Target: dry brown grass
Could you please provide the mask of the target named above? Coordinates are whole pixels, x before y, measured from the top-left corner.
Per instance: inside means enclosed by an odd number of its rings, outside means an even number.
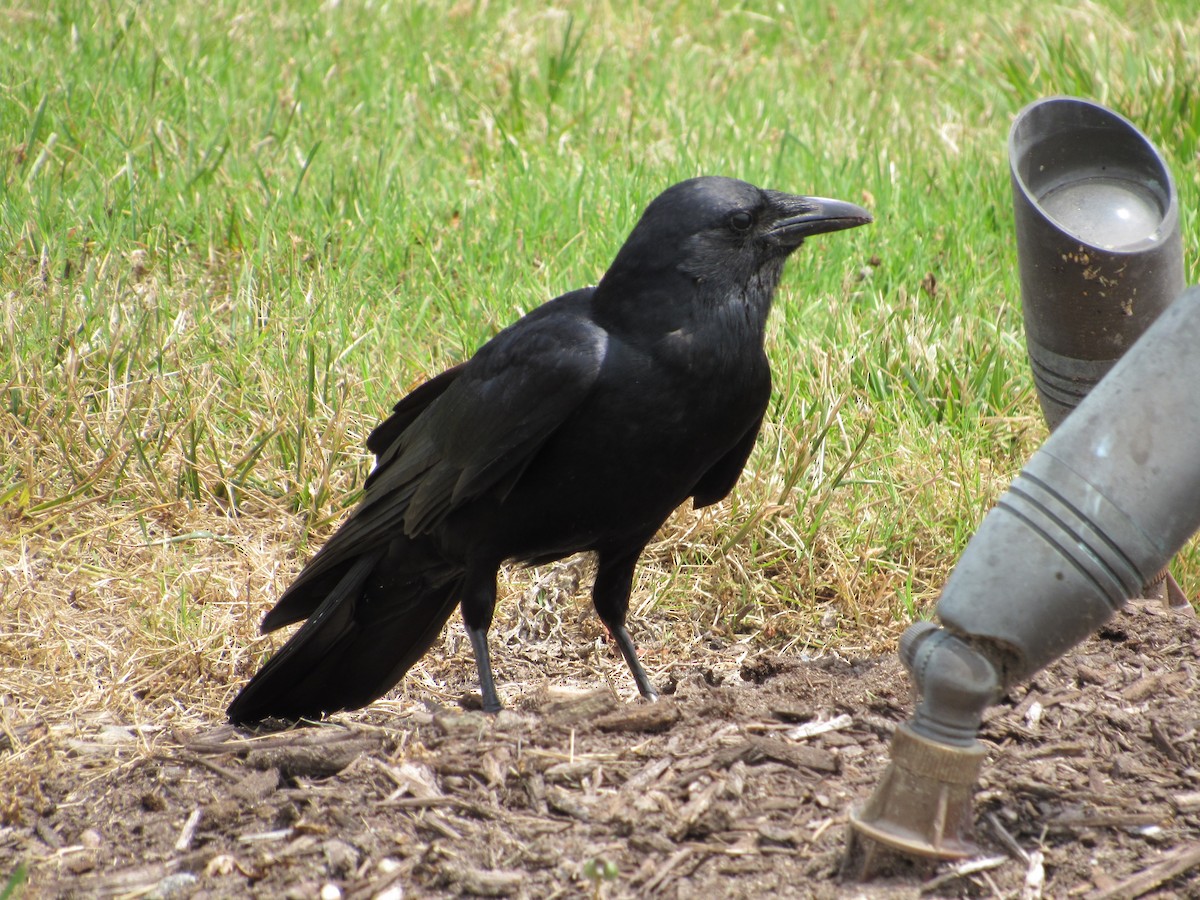
[[[0,536],[4,575],[0,587],[0,716],[10,733],[41,724],[57,729],[104,712],[118,722],[188,728],[220,721],[225,704],[278,638],[257,638],[256,624],[310,553],[309,514],[295,511],[292,499],[245,492],[235,510],[210,489],[220,478],[200,467],[207,494],[166,500],[151,482],[115,481],[86,443],[60,447],[44,439],[29,449],[30,483],[39,483],[44,498],[76,496],[62,502],[6,506]],[[953,492],[954,473],[908,472],[891,459],[888,472],[912,478],[866,500],[857,490],[807,491],[803,508],[797,508],[795,488],[784,495],[779,458],[798,452],[807,437],[770,426],[752,470],[731,500],[704,511],[680,510],[645,554],[634,596],[632,620],[651,661],[710,638],[817,653],[867,654],[886,650],[907,621],[895,596],[915,571],[925,586],[915,598],[923,609],[946,562],[942,534],[912,543],[905,558],[878,564],[888,548],[871,546],[871,531],[917,507],[927,514]],[[496,623],[496,633],[563,637],[555,632],[575,630],[595,641],[600,625],[589,612],[586,562],[548,569],[511,571]],[[71,415],[75,433],[97,432],[145,412],[137,392],[109,392],[102,408],[68,399],[46,410],[46,416]],[[21,751],[3,768],[5,781],[27,778],[22,762],[39,767],[34,744],[20,740]],[[7,446],[25,446],[46,422],[19,423],[4,415]],[[327,518],[361,474],[361,465],[334,474]],[[803,476],[810,484],[831,476],[840,464],[832,451]],[[208,397],[222,389],[215,375],[199,372],[195,390]],[[164,473],[182,465],[178,452],[165,452],[157,461]],[[108,457],[129,451],[130,438],[114,433]],[[258,471],[263,483],[287,483],[289,472]],[[866,456],[851,468],[866,475],[880,464]],[[333,528],[328,521],[310,536],[315,545]],[[849,543],[844,535],[865,528],[865,541]],[[79,492],[70,471],[90,473]],[[462,655],[461,641],[451,637],[449,650]],[[1003,475],[985,485],[994,491]]]

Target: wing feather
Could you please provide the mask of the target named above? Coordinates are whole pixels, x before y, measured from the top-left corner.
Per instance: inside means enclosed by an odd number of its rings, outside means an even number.
[[[401,531],[410,538],[430,532],[451,512],[492,490],[505,494],[554,432],[580,407],[598,379],[607,349],[607,333],[580,312],[589,290],[553,300],[495,336],[467,362],[415,390],[395,407],[400,424],[390,432],[382,432],[386,422],[371,436],[378,463],[368,479],[360,506],[316,555],[294,583],[293,588],[393,538]],[[385,447],[374,435],[386,433],[394,439]],[[424,389],[423,407],[408,401]]]

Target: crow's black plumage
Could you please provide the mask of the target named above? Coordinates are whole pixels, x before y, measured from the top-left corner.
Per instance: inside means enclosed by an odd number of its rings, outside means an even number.
[[[690,497],[697,507],[715,503],[731,491],[753,446],[772,387],[763,342],[766,317],[787,256],[808,236],[870,223],[867,211],[845,202],[784,194],[728,178],[702,177],[672,186],[651,203],[597,286],[570,292],[539,307],[492,338],[473,357],[412,390],[370,436],[366,445],[378,457],[359,506],[302,571],[261,623],[264,631],[307,620],[241,691],[227,711],[232,722],[308,717],[364,706],[390,689],[433,642],[459,604],[478,664],[484,708],[499,710],[486,641],[496,599],[498,567],[506,560],[544,563],[584,550],[598,555],[593,600],[645,697],[656,696],[624,625],[632,580],[639,553],[674,509]]]

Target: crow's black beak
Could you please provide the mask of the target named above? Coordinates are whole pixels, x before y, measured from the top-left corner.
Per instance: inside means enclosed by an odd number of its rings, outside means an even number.
[[[852,203],[833,199],[791,195],[773,191],[767,192],[779,216],[768,233],[786,245],[797,245],[808,236],[848,229],[871,223],[874,219],[866,210]]]

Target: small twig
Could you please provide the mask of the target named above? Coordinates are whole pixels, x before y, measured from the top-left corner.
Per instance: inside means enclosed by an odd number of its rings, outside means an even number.
[[[1150,724],[1150,729],[1153,742],[1171,762],[1179,762],[1181,758],[1180,753],[1160,722],[1151,717]]]
[[[1030,854],[1022,848],[1015,838],[1007,830],[993,813],[989,812],[984,817],[1000,841],[1011,854],[1027,865],[1030,863]]]
[[[1133,900],[1159,887],[1169,881],[1200,865],[1200,843],[1191,843],[1171,853],[1163,859],[1111,887],[1095,891],[1086,895],[1085,900]]]
[[[809,844],[815,845],[828,829],[834,825],[838,820],[834,818],[830,817],[823,820],[818,824],[813,833],[808,839]]]
[[[695,853],[696,847],[687,845],[675,852],[654,875],[643,886],[646,895],[651,895],[657,892],[658,888],[664,883],[668,875],[685,860]]]
[[[267,842],[286,839],[292,836],[295,832],[295,828],[290,827],[271,831],[245,834],[238,836],[239,842],[246,843]]]
[[[828,720],[806,723],[789,730],[785,736],[790,739],[796,741],[805,739],[826,733],[845,729],[850,727],[853,723],[853,718],[847,714],[842,714]]]
[[[923,884],[920,891],[923,895],[937,890],[944,885],[952,881],[973,875],[984,873],[989,870],[997,868],[1010,860],[1008,856],[997,856],[972,859],[964,861],[945,873]]]
[[[448,839],[455,841],[463,841],[463,835],[452,827],[444,818],[435,812],[430,812],[422,821]]]
[[[183,752],[172,755],[155,757],[161,761],[185,762],[206,768],[234,783],[240,781],[242,776],[238,773],[203,757],[192,753]]]
[[[175,844],[174,849],[179,852],[184,852],[190,849],[192,843],[197,829],[202,816],[202,808],[196,807],[189,816],[185,823]]]
[[[1021,900],[1041,900],[1045,884],[1045,878],[1044,857],[1041,851],[1034,851],[1028,854],[1028,866],[1022,889]]]
[[[429,797],[402,797],[385,799],[375,805],[382,808],[419,809],[441,807],[454,807],[482,818],[487,819],[496,818],[494,813],[482,807],[452,796],[433,796]]]

